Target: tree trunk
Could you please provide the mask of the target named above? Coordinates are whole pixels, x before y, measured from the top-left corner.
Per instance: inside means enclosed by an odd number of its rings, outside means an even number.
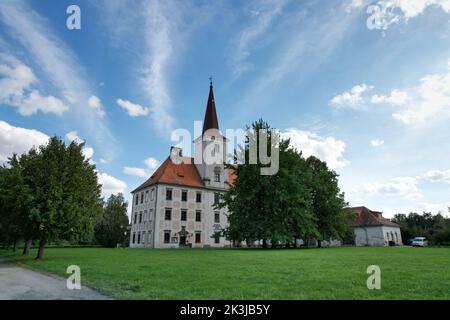
[[[322,240],[317,240],[318,246],[318,248],[322,248]]]
[[[38,253],[36,259],[41,260],[42,260],[44,256],[44,252],[46,241],[47,240],[46,237],[45,232],[43,232],[40,239]]]
[[[262,247],[263,249],[267,249],[267,239],[263,239]]]
[[[30,249],[32,240],[30,239],[26,239],[25,242],[23,250],[23,255],[28,256],[29,254]]]
[[[297,239],[294,238],[293,247],[296,248],[297,248]]]
[[[18,244],[18,239],[16,238],[14,238],[13,243],[13,252],[16,252]]]

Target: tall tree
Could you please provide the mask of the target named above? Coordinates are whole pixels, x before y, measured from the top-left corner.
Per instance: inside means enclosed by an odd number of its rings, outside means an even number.
[[[244,163],[228,167],[235,171],[236,179],[230,191],[223,196],[218,207],[227,207],[229,212],[229,226],[224,232],[231,240],[251,242],[262,239],[262,246],[266,247],[269,239],[273,245],[279,242],[288,243],[303,235],[315,235],[316,231],[314,219],[310,209],[309,192],[301,179],[301,172],[299,168],[301,163],[301,156],[295,150],[291,149],[288,140],[279,142],[276,146],[272,145],[271,132],[270,127],[266,122],[260,120],[252,124],[252,131],[248,131],[246,142],[236,154],[236,160],[245,159]],[[265,166],[259,157],[256,164],[250,162],[251,146],[257,146],[256,154],[259,154],[261,143],[267,143],[267,150],[276,150],[279,154],[279,171],[273,175],[261,175],[261,169]],[[267,133],[267,141],[260,142],[262,130]]]
[[[39,225],[39,247],[37,259],[43,259],[45,246],[49,239],[65,239],[70,240],[83,235],[92,238],[94,227],[101,214],[102,202],[95,167],[84,156],[82,152],[83,145],[73,142],[67,147],[59,137],[52,137],[46,145],[40,146],[38,155],[34,160],[33,166],[34,170],[29,178],[33,185],[33,192],[35,196],[35,205],[30,216],[33,223]]]
[[[102,217],[95,229],[95,237],[98,243],[106,247],[114,247],[118,244],[124,243],[125,239],[125,233],[129,224],[127,212],[128,204],[121,193],[117,195],[111,195],[108,199],[103,209]]]
[[[308,174],[307,184],[311,192],[312,205],[313,211],[316,217],[318,231],[320,235],[317,239],[319,248],[323,240],[330,239],[343,239],[347,233],[349,224],[345,217],[344,209],[346,203],[338,185],[338,175],[333,171],[329,169],[326,163],[313,156],[306,158],[306,171]]]

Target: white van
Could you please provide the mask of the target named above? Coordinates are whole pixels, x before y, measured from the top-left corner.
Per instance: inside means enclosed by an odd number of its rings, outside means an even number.
[[[424,247],[428,245],[428,242],[425,237],[415,237],[412,242],[411,245],[414,247]]]

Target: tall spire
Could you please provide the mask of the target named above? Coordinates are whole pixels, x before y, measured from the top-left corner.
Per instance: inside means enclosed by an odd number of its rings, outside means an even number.
[[[214,96],[213,89],[213,84],[211,76],[210,78],[210,87],[208,100],[203,125],[202,135],[203,134],[208,130],[211,129],[219,129],[219,125],[218,122]]]

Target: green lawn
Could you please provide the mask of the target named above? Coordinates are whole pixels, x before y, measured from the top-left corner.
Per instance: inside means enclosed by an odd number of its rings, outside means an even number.
[[[66,267],[74,264],[80,266],[82,283],[117,298],[134,299],[450,299],[450,248],[405,248],[401,247],[363,248],[342,248],[273,250],[249,249],[174,249],[168,250],[75,248],[47,249],[45,261],[39,262],[32,259],[36,252],[32,251],[30,258],[24,259],[19,256],[13,256],[17,261],[32,268],[65,276]],[[366,270],[369,265],[377,265],[381,267],[382,290],[368,290],[366,286],[367,277]],[[0,256],[11,254],[0,250]]]

